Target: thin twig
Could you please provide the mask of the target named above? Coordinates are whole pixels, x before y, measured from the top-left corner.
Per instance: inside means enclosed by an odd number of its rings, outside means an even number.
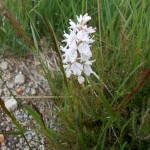
[[[72,98],[72,96],[15,96],[16,99],[59,99],[68,98]],[[5,99],[7,98],[8,99],[13,97],[9,97],[5,96],[0,98]]]

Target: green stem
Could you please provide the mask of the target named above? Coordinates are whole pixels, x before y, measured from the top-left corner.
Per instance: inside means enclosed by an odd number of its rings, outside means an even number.
[[[27,144],[30,150],[32,150],[32,148],[31,147],[24,134],[22,134],[22,136],[25,140],[25,141]]]
[[[84,13],[84,8],[85,0],[82,0],[82,16]]]
[[[98,10],[98,23],[99,27],[98,25],[99,29],[99,44],[100,48],[101,62],[101,75],[102,77],[100,78],[103,78],[104,70],[104,65],[103,58],[102,45],[102,40],[101,35],[102,37],[101,32],[101,0],[97,0]]]

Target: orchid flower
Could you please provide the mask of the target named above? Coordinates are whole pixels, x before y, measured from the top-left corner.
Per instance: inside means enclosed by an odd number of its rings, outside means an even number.
[[[77,16],[77,23],[73,22],[70,18],[69,23],[70,24],[69,29],[70,33],[68,35],[65,31],[64,34],[64,38],[63,42],[67,43],[66,44],[63,48],[63,46],[60,47],[63,53],[62,56],[63,62],[63,66],[65,70],[66,76],[67,77],[69,78],[72,75],[74,75],[78,77],[78,80],[80,84],[84,82],[85,80],[83,76],[89,76],[92,74],[96,74],[91,67],[93,62],[95,62],[90,60],[90,59],[92,56],[91,48],[91,44],[94,42],[93,37],[92,35],[92,37],[89,35],[95,32],[95,28],[89,27],[87,26],[87,22],[91,20],[91,17],[86,13],[84,16],[80,15],[81,16]]]

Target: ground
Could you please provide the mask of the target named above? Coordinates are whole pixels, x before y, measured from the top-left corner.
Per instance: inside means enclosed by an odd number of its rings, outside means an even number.
[[[47,124],[48,126],[52,127],[53,123],[51,119],[46,117],[46,114],[49,113],[49,116],[52,116],[56,117],[53,112],[53,103],[48,97],[50,95],[50,89],[47,81],[44,77],[44,75],[39,62],[35,56],[33,55],[28,55],[27,57],[23,58],[17,58],[11,57],[3,58],[1,55],[0,62],[0,71],[4,81],[0,80],[0,95],[3,101],[5,102],[9,100],[13,100],[12,94],[9,92],[8,88],[10,89],[15,96],[25,104],[32,100],[32,103],[35,104],[43,116],[43,118]],[[41,144],[44,143],[44,138],[40,136],[36,132],[31,131],[31,128],[35,125],[32,117],[21,107],[19,103],[18,102],[14,109],[12,109],[13,112],[17,119],[22,125],[26,131],[25,134],[26,137],[32,147],[32,149],[35,149],[44,150],[44,146]],[[8,135],[6,136],[5,134],[5,142],[1,145],[0,150],[9,150],[16,149],[20,150],[24,149],[25,150],[29,149],[25,141],[21,135],[17,136]],[[17,131],[17,130],[15,126],[7,115],[3,112],[1,108],[0,109],[0,132],[12,132]],[[44,61],[49,67],[50,71],[52,71],[57,68],[54,53],[48,53],[46,54],[40,53]],[[48,98],[39,98],[42,96],[48,96],[46,97]],[[48,109],[49,111],[46,110]]]

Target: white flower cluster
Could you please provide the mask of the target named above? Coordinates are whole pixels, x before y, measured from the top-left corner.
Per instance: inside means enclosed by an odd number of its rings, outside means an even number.
[[[95,74],[92,69],[91,66],[94,61],[91,61],[90,58],[92,57],[92,53],[90,49],[92,43],[94,42],[93,37],[90,37],[89,34],[96,32],[94,31],[96,30],[91,27],[87,27],[87,23],[91,18],[87,13],[83,16],[81,15],[78,17],[77,15],[77,24],[70,20],[70,26],[69,28],[70,34],[66,34],[64,31],[64,35],[65,39],[64,38],[63,42],[66,42],[66,46],[64,47],[61,46],[61,50],[63,51],[62,59],[63,57],[63,64],[66,74],[66,76],[69,78],[72,74],[78,76],[78,79],[79,83],[83,83],[84,82],[84,78],[82,75],[83,72],[86,76],[90,76],[91,72]]]

